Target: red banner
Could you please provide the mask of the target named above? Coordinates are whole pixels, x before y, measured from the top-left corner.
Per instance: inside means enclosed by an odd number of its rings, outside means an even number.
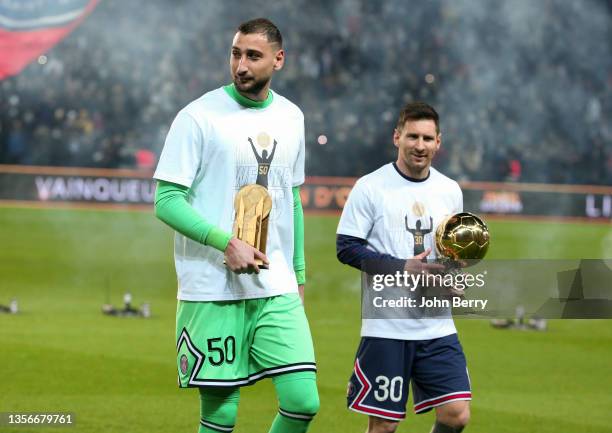
[[[79,0],[38,2],[30,0],[22,0],[18,2],[8,2],[4,0],[0,0],[0,80],[19,73],[31,62],[58,43],[80,24],[97,5],[98,0]]]

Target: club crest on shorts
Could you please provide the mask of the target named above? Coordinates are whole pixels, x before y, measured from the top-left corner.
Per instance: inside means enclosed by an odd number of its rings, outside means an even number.
[[[186,374],[188,369],[188,360],[186,355],[184,353],[180,358],[180,370],[182,374]]]

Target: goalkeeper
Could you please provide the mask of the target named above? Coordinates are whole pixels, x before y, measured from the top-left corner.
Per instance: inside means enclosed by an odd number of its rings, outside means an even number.
[[[175,230],[175,263],[178,280],[178,301],[176,325],[178,382],[181,388],[194,387],[199,388],[201,408],[199,432],[230,432],[234,429],[241,386],[250,385],[263,378],[272,378],[279,402],[279,408],[269,433],[305,433],[319,408],[314,353],[310,331],[303,307],[305,264],[303,248],[303,215],[298,187],[304,182],[304,116],[298,107],[270,89],[272,75],[283,67],[284,57],[281,32],[268,19],[255,19],[241,24],[234,37],[230,53],[231,84],[209,92],[189,104],[178,113],[168,133],[154,177],[158,182],[155,203],[156,215]],[[267,188],[273,203],[268,226],[267,255],[231,235],[234,196],[242,186],[255,183]],[[259,269],[257,259],[269,265],[269,269]],[[258,155],[267,155],[266,164],[259,164]]]

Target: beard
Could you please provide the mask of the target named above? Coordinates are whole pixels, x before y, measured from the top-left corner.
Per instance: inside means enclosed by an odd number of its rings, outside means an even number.
[[[409,176],[419,178],[420,175],[424,175],[428,173],[431,166],[432,160],[434,155],[430,153],[420,154],[421,158],[416,158],[411,151],[407,151],[401,154],[401,158],[405,166],[409,172]]]
[[[240,82],[239,78],[234,78],[234,84],[237,89],[242,92],[251,95],[258,95],[265,86],[270,82],[270,77],[265,78],[258,79],[252,79],[244,83]]]

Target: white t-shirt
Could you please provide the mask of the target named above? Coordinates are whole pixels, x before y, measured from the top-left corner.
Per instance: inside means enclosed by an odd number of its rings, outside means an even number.
[[[192,301],[234,300],[267,297],[298,291],[293,265],[293,200],[292,187],[304,183],[304,118],[300,108],[275,92],[271,104],[263,108],[246,108],[234,100],[222,87],[205,94],[188,105],[178,113],[167,136],[154,178],[190,187],[190,204],[203,218],[227,232],[231,232],[235,213],[233,205],[235,195],[241,187],[264,180],[273,201],[269,219],[266,255],[270,261],[269,269],[260,271],[259,275],[234,274],[223,264],[224,254],[209,246],[202,245],[176,232],[175,239],[175,263],[178,280],[178,299]]]
[[[435,241],[435,229],[445,216],[463,211],[462,193],[458,184],[432,167],[428,178],[422,181],[409,180],[391,163],[390,163],[359,179],[352,190],[344,207],[337,231],[338,234],[348,235],[367,240],[369,248],[379,253],[388,254],[401,259],[408,259],[429,248],[433,249],[428,258],[432,259],[436,258]],[[363,319],[361,335],[366,336],[408,340],[421,340],[437,338],[456,333],[456,329],[449,311],[449,318],[439,319]],[[422,242],[415,243],[415,236],[422,236]]]

